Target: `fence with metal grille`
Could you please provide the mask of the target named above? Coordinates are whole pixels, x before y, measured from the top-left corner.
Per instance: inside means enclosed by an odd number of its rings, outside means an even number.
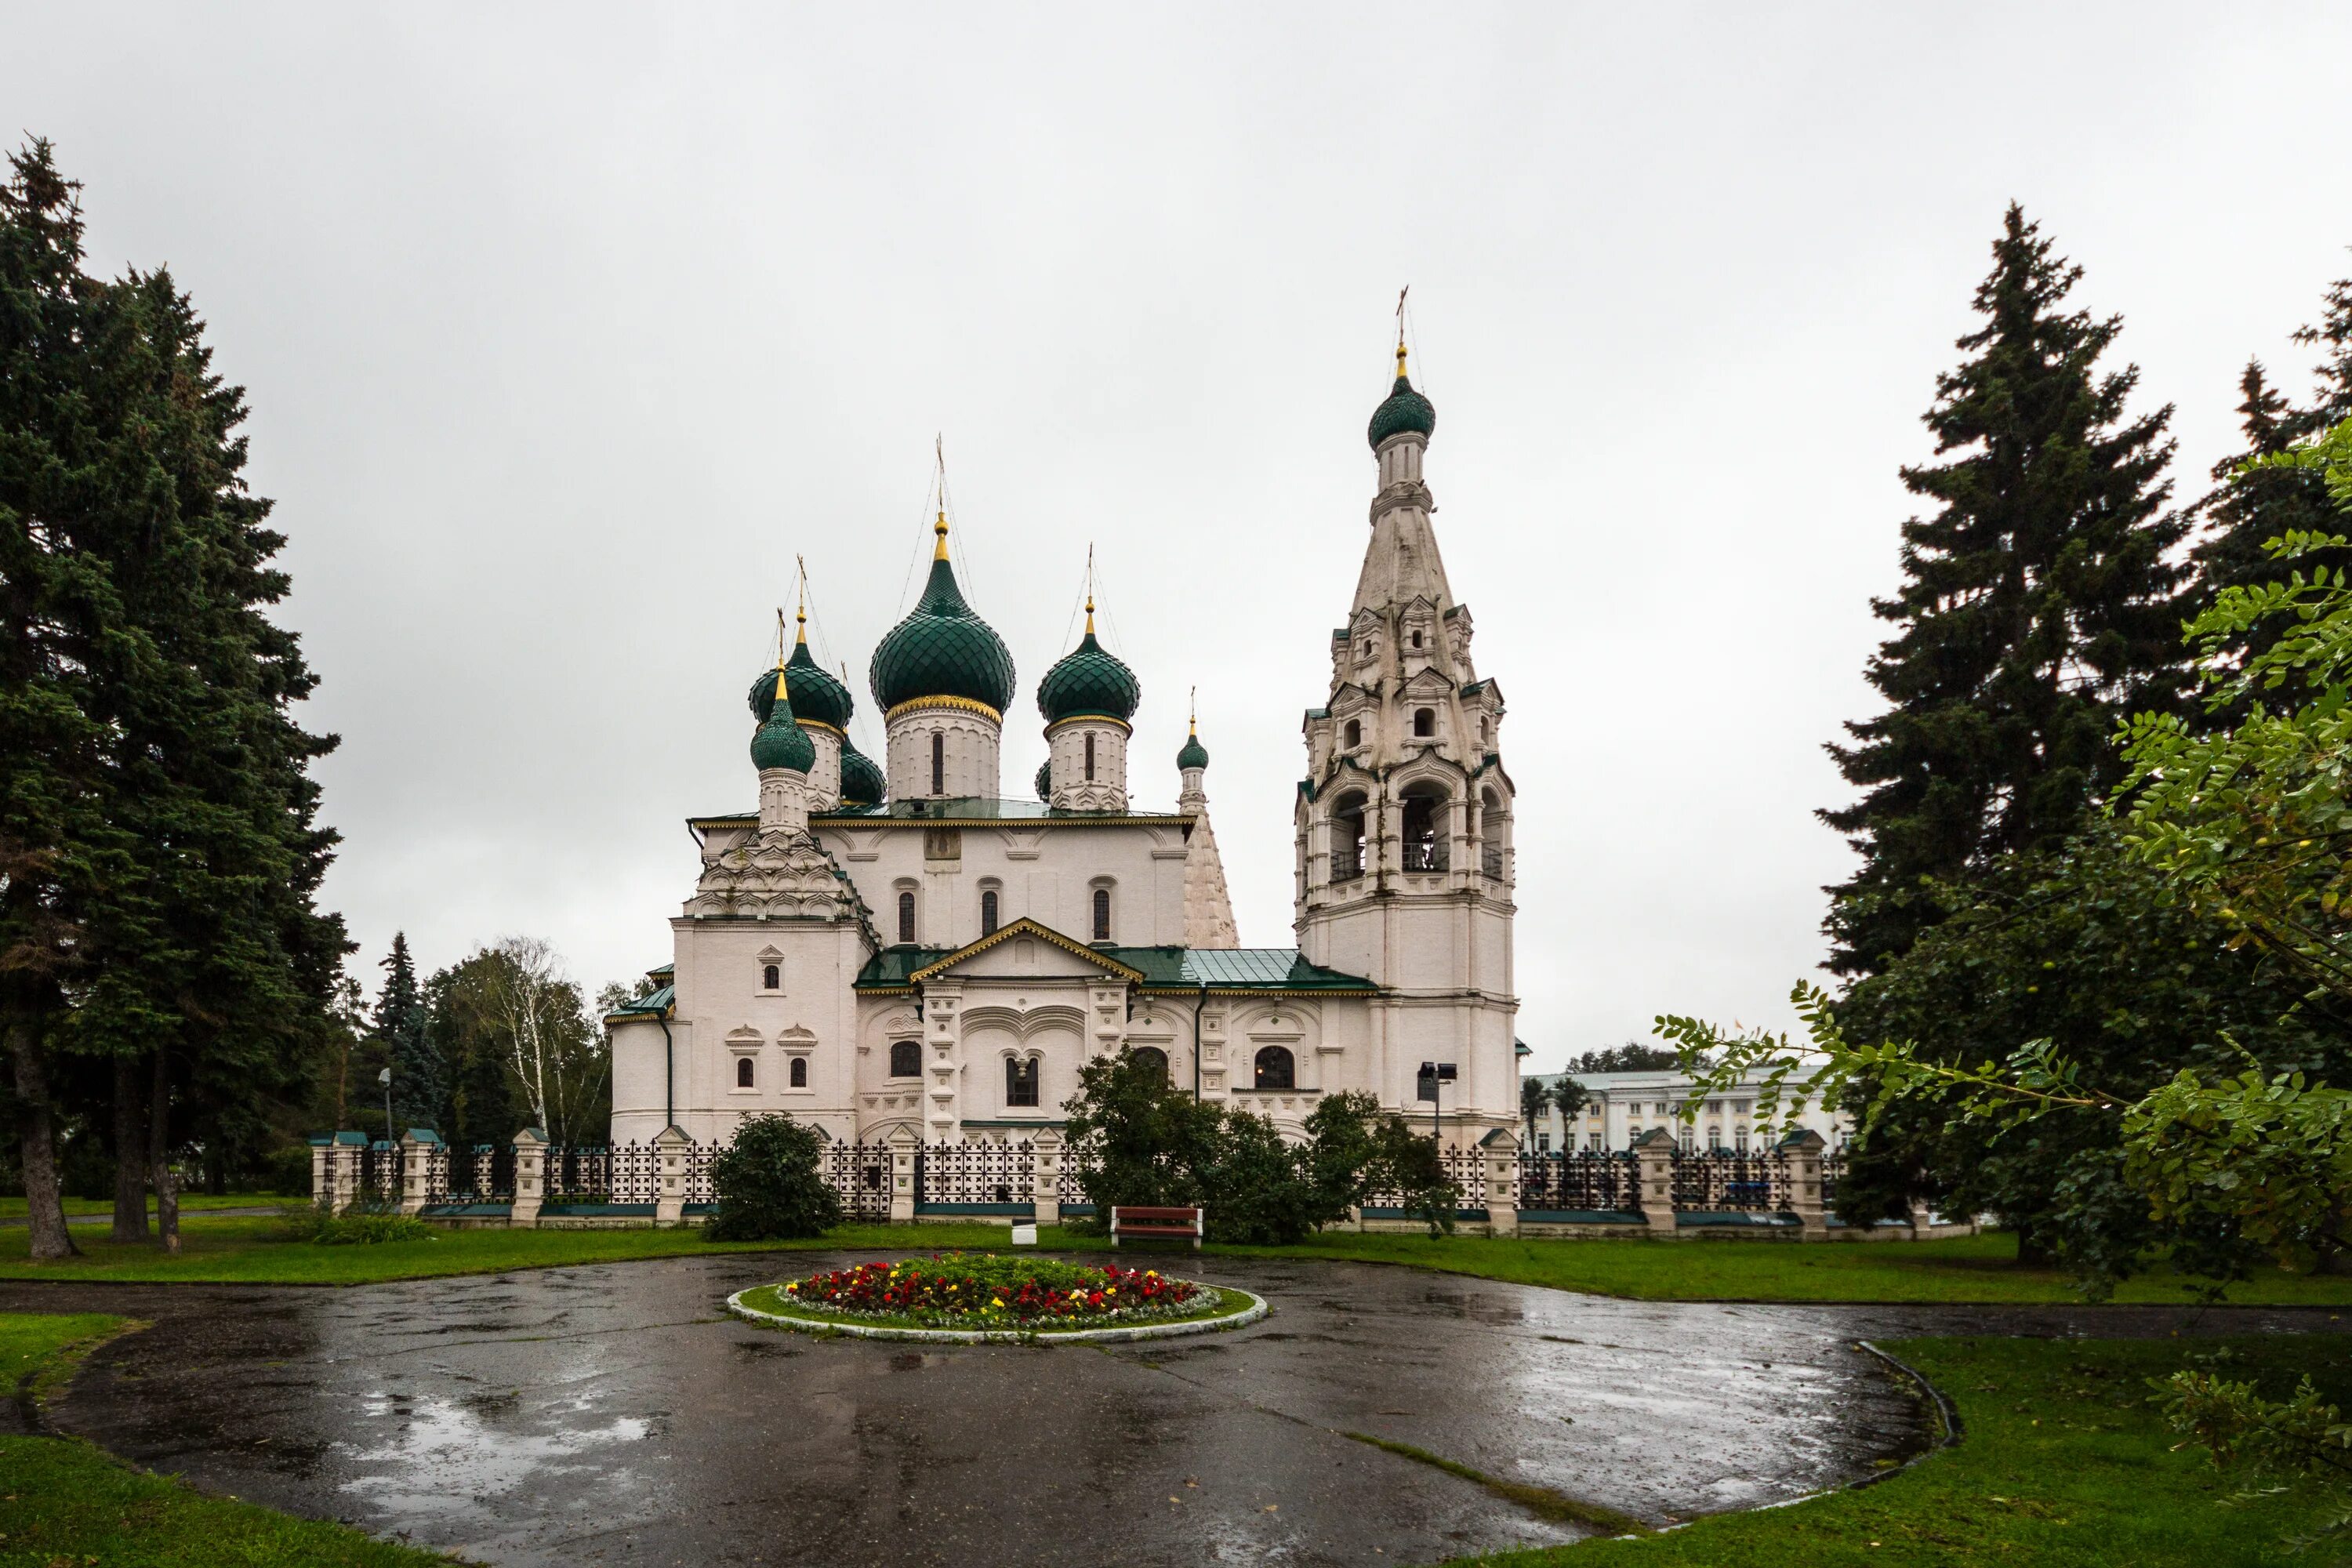
[[[926,1145],[917,1154],[919,1204],[1010,1204],[1030,1201],[1035,1158],[1028,1142],[1003,1143],[988,1142]]]
[[[440,1201],[465,1204],[511,1202],[514,1192],[515,1158],[511,1144],[479,1143],[450,1150],[446,1187]]]
[[[1677,1211],[1776,1213],[1786,1205],[1787,1187],[1784,1161],[1776,1156],[1717,1152],[1677,1155],[1674,1164],[1674,1205]]]
[[[1846,1157],[1843,1153],[1825,1155],[1821,1161],[1821,1197],[1824,1210],[1833,1212],[1839,1183],[1846,1170]]]
[[[1613,1153],[1590,1152],[1560,1154],[1523,1152],[1519,1157],[1519,1207],[1527,1210],[1580,1212],[1629,1212],[1636,1207],[1633,1164],[1629,1159]]]
[[[373,1205],[398,1202],[402,1194],[402,1152],[398,1144],[386,1141],[376,1141],[368,1147],[360,1162],[358,1197],[362,1204]]]
[[[887,1218],[891,1157],[888,1146],[880,1143],[828,1142],[821,1158],[821,1168],[827,1183],[835,1190],[846,1213],[858,1218]]]

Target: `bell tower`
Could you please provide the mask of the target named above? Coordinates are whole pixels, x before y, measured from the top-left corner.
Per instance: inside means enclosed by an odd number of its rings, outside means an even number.
[[[1383,1104],[1425,1117],[1429,1107],[1413,1100],[1422,1062],[1454,1062],[1457,1075],[1439,1105],[1448,1144],[1466,1143],[1518,1120],[1513,965],[1513,786],[1501,763],[1502,693],[1473,666],[1471,614],[1452,594],[1431,521],[1435,507],[1422,471],[1435,417],[1433,403],[1412,386],[1401,333],[1392,391],[1375,411],[1367,434],[1378,468],[1367,548],[1347,622],[1330,632],[1331,679],[1325,705],[1307,710],[1302,726],[1308,761],[1295,808],[1295,931],[1306,960],[1373,980],[1383,991],[1371,1005],[1374,1075]]]

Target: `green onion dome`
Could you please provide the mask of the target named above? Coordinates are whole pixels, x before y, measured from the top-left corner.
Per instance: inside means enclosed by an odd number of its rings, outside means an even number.
[[[1178,753],[1176,761],[1180,770],[1204,768],[1209,765],[1209,754],[1199,740],[1196,726]]]
[[[845,734],[841,760],[841,799],[844,806],[869,806],[880,804],[887,795],[887,783],[881,769],[876,762],[858,751]]]
[[[751,741],[750,750],[754,767],[762,772],[779,768],[806,774],[815,763],[815,745],[794,719],[788,690],[777,671],[780,692]]]
[[[886,717],[903,704],[921,699],[957,699],[984,707],[1001,717],[1015,692],[1013,660],[1002,639],[965,602],[955,581],[947,552],[944,514],[936,524],[938,545],[926,590],[912,612],[880,640],[869,666],[870,689]]]
[[[1368,441],[1375,450],[1387,439],[1405,432],[1415,432],[1426,437],[1433,433],[1434,415],[1433,404],[1412,387],[1405,373],[1406,351],[1401,342],[1397,352],[1398,373],[1390,396],[1377,407],[1368,427]]]
[[[843,681],[814,661],[806,640],[804,623],[787,666],[796,721],[820,722],[845,734],[854,708],[854,700]],[[764,723],[774,697],[776,671],[766,668],[753,680],[749,694],[749,704],[755,718]]]
[[[1106,717],[1125,722],[1130,720],[1139,704],[1139,683],[1129,667],[1098,645],[1093,626],[1093,600],[1088,597],[1087,630],[1078,647],[1052,667],[1038,686],[1038,708],[1049,725],[1077,717]]]
[[[1051,803],[1051,764],[1050,760],[1041,764],[1034,777],[1034,790],[1039,801]]]

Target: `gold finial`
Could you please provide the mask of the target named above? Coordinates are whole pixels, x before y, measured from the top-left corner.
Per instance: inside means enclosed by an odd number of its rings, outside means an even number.
[[[796,554],[795,558],[799,572],[795,617],[797,624],[796,644],[805,644],[807,640],[806,632],[805,594],[806,575],[804,558]]]
[[[1197,686],[1190,689],[1188,699],[1189,719],[1189,734],[1191,738],[1197,739]]]
[[[934,529],[936,539],[934,562],[944,562],[949,560],[948,541],[949,527],[942,506],[938,514]]]
[[[1401,380],[1406,376],[1406,354],[1404,312],[1409,289],[1408,285],[1401,289],[1396,312],[1398,330],[1398,342],[1396,351],[1397,374]]]
[[[1398,379],[1404,379],[1407,374],[1407,348],[1401,340],[1395,352]]]
[[[775,689],[772,696],[772,701],[788,701],[786,692],[786,668],[787,658],[783,635],[783,613],[780,606],[777,611],[778,624],[778,636]]]
[[[1087,637],[1095,636],[1095,602],[1090,591],[1086,603],[1087,619],[1085,632]]]

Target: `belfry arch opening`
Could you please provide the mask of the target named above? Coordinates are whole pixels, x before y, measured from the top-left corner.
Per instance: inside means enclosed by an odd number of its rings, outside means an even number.
[[[1412,873],[1446,870],[1448,862],[1445,826],[1449,798],[1441,784],[1425,782],[1408,785],[1402,794],[1400,833],[1402,869]]]
[[[1331,879],[1336,882],[1353,879],[1363,876],[1366,836],[1366,798],[1362,794],[1351,792],[1334,800],[1330,820],[1330,850]]]

